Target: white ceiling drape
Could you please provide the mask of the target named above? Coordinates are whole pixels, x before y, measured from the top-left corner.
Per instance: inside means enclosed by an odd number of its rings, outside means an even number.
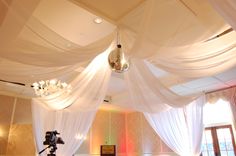
[[[57,110],[63,109],[67,107],[69,107],[66,109],[73,110],[78,110],[83,111],[92,110],[96,110],[103,101],[105,97],[107,89],[111,74],[111,70],[109,68],[108,61],[107,63],[108,52],[110,51],[110,47],[105,52],[97,56],[78,76],[70,83],[73,87],[71,92],[69,93],[64,92],[66,91],[57,92],[53,94],[46,96],[47,97],[38,98],[38,100],[47,105],[52,109]]]
[[[105,37],[86,46],[81,46],[68,40],[53,30],[49,27],[45,25],[36,17],[35,18],[34,12],[41,1],[42,0],[38,0],[31,2],[24,0],[22,2],[12,1],[9,5],[6,0],[1,0],[1,5],[6,8],[7,15],[5,16],[0,28],[1,53],[2,53],[1,57],[10,60],[28,65],[32,65],[46,67],[53,67],[70,65],[75,64],[81,62],[88,61],[92,59],[101,52],[107,49],[111,43],[114,39],[114,34],[110,34]]]
[[[199,95],[189,97],[187,96],[180,96],[171,91],[168,87],[164,86],[153,74],[144,62],[143,60],[137,59],[131,59],[130,63],[132,64],[131,68],[130,68],[129,72],[125,73],[125,81],[127,84],[127,88],[131,99],[131,103],[127,103],[126,106],[132,109],[142,112],[159,112],[167,110],[171,108],[172,107],[181,107],[190,103],[195,98],[199,96]]]
[[[221,17],[216,18],[212,17],[210,19],[209,14],[197,14],[198,18],[192,15],[190,15],[186,12],[181,14],[181,18],[177,12],[169,12],[168,8],[176,9],[181,6],[174,6],[173,2],[169,1],[166,1],[160,4],[160,1],[153,1],[151,0],[146,2],[146,6],[141,6],[123,18],[120,23],[124,30],[123,38],[123,42],[126,46],[131,57],[146,59],[159,68],[181,77],[196,78],[214,75],[231,68],[235,65],[236,52],[235,45],[236,32],[231,32],[225,35],[218,37],[214,37],[229,27],[229,25],[223,26]],[[172,16],[169,19],[174,21],[176,25],[169,25],[169,20],[166,21],[168,15]],[[162,35],[162,33],[169,29],[169,26],[173,32],[169,32]],[[166,20],[159,21],[160,16]],[[196,25],[188,25],[190,21]],[[200,16],[205,16],[206,19],[201,19]],[[187,17],[182,16],[186,14]],[[219,28],[225,28],[222,30]]]
[[[226,70],[231,68],[235,66],[236,50],[236,44],[235,40],[236,36],[236,32],[234,31],[230,33],[210,41],[194,44],[190,46],[177,47],[173,48],[165,48],[160,49],[166,53],[163,55],[157,55],[149,59],[153,64],[162,69],[169,72],[180,76],[185,77],[195,78],[208,76],[215,75]]]
[[[228,0],[224,1],[218,0],[208,0],[212,6],[217,12],[218,13],[222,16],[224,20],[232,26],[235,31],[236,29],[236,18],[235,14],[236,10],[236,2],[233,0]]]
[[[147,59],[151,63],[164,70],[183,77],[192,77],[194,78],[213,75],[228,69],[235,65],[235,31],[226,35],[210,41],[206,41],[224,28],[228,26],[211,10],[209,6],[205,9],[198,6],[203,13],[197,16],[190,14],[188,10],[180,3],[174,4],[177,2],[148,0],[125,16],[117,22],[117,27],[119,27],[122,44],[126,52],[130,57],[135,58]],[[20,3],[14,0],[9,5],[6,0],[1,0],[2,5],[7,9],[6,14],[0,28],[1,52],[1,65],[0,72],[8,76],[10,80],[21,81],[27,82],[32,80],[32,76],[37,75],[34,81],[37,77],[44,78],[56,76],[51,70],[61,70],[60,74],[67,70],[74,70],[70,67],[75,65],[84,67],[97,55],[108,47],[115,37],[115,33],[111,33],[106,36],[95,41],[95,42],[85,46],[81,46],[65,38],[43,23],[34,13],[34,11],[40,1],[31,2],[23,1]],[[23,68],[29,69],[20,73],[21,79],[12,74]],[[5,69],[8,65],[13,66],[14,71],[7,73]],[[164,19],[172,19],[173,24],[167,20],[161,20]],[[41,76],[40,73],[47,73],[47,76]],[[203,15],[207,11],[211,13]],[[29,77],[28,71],[32,72]],[[168,12],[171,8],[172,12]],[[35,71],[39,72],[34,74]]]

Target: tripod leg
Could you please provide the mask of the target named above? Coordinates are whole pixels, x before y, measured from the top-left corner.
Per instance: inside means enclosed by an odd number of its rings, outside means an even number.
[[[48,146],[44,149],[37,154],[40,154],[46,150],[46,149],[50,147],[50,145]]]

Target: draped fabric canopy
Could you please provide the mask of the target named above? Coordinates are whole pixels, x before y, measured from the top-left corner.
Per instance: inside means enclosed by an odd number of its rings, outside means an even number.
[[[72,155],[82,141],[75,140],[75,134],[80,133],[85,135],[92,121],[97,109],[104,99],[111,74],[107,61],[107,57],[110,51],[114,49],[116,41],[116,31],[119,30],[121,43],[126,55],[129,59],[131,64],[130,69],[124,76],[131,101],[127,106],[138,111],[149,113],[158,113],[183,107],[195,100],[198,99],[199,95],[189,96],[180,96],[176,94],[163,84],[160,81],[151,71],[149,66],[144,63],[145,61],[154,66],[177,76],[187,78],[196,78],[214,75],[230,68],[236,65],[236,56],[235,41],[236,35],[234,31],[215,39],[209,40],[223,30],[229,27],[214,11],[207,2],[198,3],[191,0],[194,10],[189,9],[182,1],[162,0],[149,0],[145,1],[112,24],[106,21],[110,27],[106,28],[106,32],[102,34],[98,33],[99,37],[91,36],[87,43],[77,43],[76,39],[68,37],[74,32],[67,33],[61,30],[70,30],[65,28],[59,30],[54,27],[58,21],[51,19],[40,14],[40,9],[49,7],[46,0],[36,0],[32,1],[24,0],[19,1],[15,0],[10,1],[4,0],[0,0],[2,15],[0,19],[0,50],[1,54],[0,59],[0,79],[17,82],[21,82],[30,85],[35,81],[54,78],[60,78],[71,84],[73,88],[71,94],[65,94],[61,92],[53,94],[44,98],[40,98],[34,99],[33,105],[34,125],[37,145],[39,151],[42,145],[43,134],[49,129],[57,129],[63,132],[64,137],[68,140],[71,140],[71,144],[65,145],[63,150],[59,151],[59,155]],[[56,2],[68,9],[68,15],[75,15],[72,8],[80,8],[69,1],[59,0]],[[68,133],[65,128],[66,123],[73,126],[73,133]],[[69,19],[69,16],[62,11],[61,15]],[[48,120],[49,126],[44,120]]]
[[[215,35],[227,26],[220,17],[216,15],[211,8],[204,3],[205,7],[203,7],[199,4],[195,4],[199,12],[209,12],[209,14],[199,14],[197,18],[179,3],[175,3],[171,1],[162,1],[148,0],[117,21],[116,27],[119,27],[121,41],[127,55],[133,58],[147,59],[151,63],[160,68],[183,77],[199,77],[212,75],[221,72],[234,66],[236,61],[234,48],[235,44],[235,31],[229,34],[208,42],[203,42]],[[4,0],[1,0],[2,7],[6,9],[6,14],[1,25],[0,31],[1,51],[1,66],[0,71],[2,79],[6,79],[14,81],[20,81],[26,83],[31,83],[37,80],[46,79],[60,76],[71,71],[74,71],[76,67],[80,66],[84,67],[97,55],[106,49],[115,38],[115,27],[104,35],[88,45],[82,46],[68,39],[55,31],[37,12],[39,12],[37,6],[42,5],[45,1],[36,0],[33,2],[24,1],[18,2],[14,0],[10,3]],[[161,20],[164,18],[168,19],[174,16],[177,18],[171,23],[166,23],[170,20]],[[171,24],[170,28],[166,26]]]

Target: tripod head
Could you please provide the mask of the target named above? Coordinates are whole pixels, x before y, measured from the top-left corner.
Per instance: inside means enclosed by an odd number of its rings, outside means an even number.
[[[57,150],[57,147],[56,144],[52,146],[51,146],[51,148],[49,152],[50,152],[50,154],[47,154],[47,156],[56,156],[56,154],[53,153]],[[50,146],[50,145],[49,146]],[[50,147],[49,147],[50,148]]]

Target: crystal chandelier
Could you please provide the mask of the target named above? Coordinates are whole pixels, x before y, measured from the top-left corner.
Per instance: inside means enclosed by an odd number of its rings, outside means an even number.
[[[66,83],[64,81],[63,84],[60,80],[54,79],[50,80],[42,81],[44,80],[42,80],[38,82],[33,83],[32,86],[34,89],[36,95],[39,96],[43,97],[46,96],[50,95],[57,92],[64,92],[68,93],[71,92],[72,87]]]

